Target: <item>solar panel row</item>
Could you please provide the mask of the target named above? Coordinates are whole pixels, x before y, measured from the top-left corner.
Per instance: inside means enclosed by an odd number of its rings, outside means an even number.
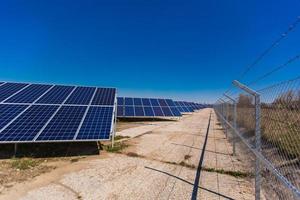
[[[177,117],[181,116],[181,114],[171,99],[165,99],[143,98],[138,98],[122,97],[118,97],[118,103],[117,116],[120,117]]]
[[[0,86],[0,102],[5,103],[20,103],[29,104],[34,102],[40,104],[60,104],[65,101],[65,104],[88,105],[92,98],[92,105],[114,105],[116,89],[114,88],[104,88],[73,86],[51,85],[36,84],[14,83],[6,83]],[[94,92],[96,94],[93,96]]]
[[[174,101],[175,104],[177,108],[180,112],[184,113],[195,112],[193,111],[201,109],[206,107],[201,104],[196,103],[192,102],[178,101]]]
[[[5,83],[0,86],[0,98],[2,102],[0,104],[0,143],[17,142],[34,142],[57,141],[72,141],[76,140],[89,141],[93,141],[109,139],[113,129],[113,123],[115,104],[115,94],[116,90],[112,88],[105,88],[70,86],[34,84],[12,83]]]

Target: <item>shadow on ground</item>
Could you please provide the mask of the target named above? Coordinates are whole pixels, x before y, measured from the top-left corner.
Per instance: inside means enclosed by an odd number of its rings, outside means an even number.
[[[196,186],[197,187],[200,189],[201,189],[214,194],[223,198],[231,200],[235,200],[232,198],[227,196],[212,190],[202,187],[197,185],[197,186],[195,184],[184,179],[169,173],[164,171],[160,170],[150,167],[145,166],[146,169],[152,170],[169,176],[188,184],[193,186],[194,187]]]
[[[14,156],[14,144],[0,144],[0,159],[6,159],[14,157],[30,157],[37,158],[60,157],[80,156],[93,155],[98,155],[100,150],[96,142],[64,142],[60,143],[30,143],[18,144],[17,152]]]

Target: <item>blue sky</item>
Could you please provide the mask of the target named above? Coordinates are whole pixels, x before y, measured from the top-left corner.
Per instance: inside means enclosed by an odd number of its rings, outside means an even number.
[[[180,100],[188,100],[212,102],[216,99],[230,86],[230,82],[239,76],[245,68],[265,49],[287,29],[289,24],[296,20],[299,15],[300,1],[296,0],[261,1],[257,0],[241,1],[236,0],[222,1],[211,0],[203,1],[173,1],[155,0],[150,1],[132,0],[82,1],[74,0],[70,1],[66,0],[37,1],[21,0],[0,1],[0,79],[7,81],[20,81],[117,87],[120,95],[133,96],[167,97]],[[247,83],[290,58],[298,53],[300,49],[300,25],[258,65],[249,72],[242,81]],[[299,62],[259,83],[257,87],[263,86],[300,75]]]

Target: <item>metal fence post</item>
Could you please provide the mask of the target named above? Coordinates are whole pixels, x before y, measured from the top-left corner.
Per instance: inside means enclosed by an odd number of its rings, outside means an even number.
[[[227,105],[226,101],[224,101],[221,97],[220,102],[221,100],[222,104],[223,109],[222,107],[223,113],[222,115],[224,116],[225,121],[228,121],[227,116],[227,106],[225,105]],[[223,126],[225,130],[225,136],[227,139],[227,127],[226,123],[223,123]]]
[[[229,96],[230,95],[224,94],[224,96],[231,100],[233,103],[233,126],[236,131],[237,129],[237,101]],[[233,154],[235,157],[236,153],[236,137],[234,133],[233,135]]]
[[[261,111],[260,98],[260,94],[243,84],[238,81],[234,80],[236,81],[233,81],[233,84],[250,94],[255,97],[255,148],[258,153],[261,153],[261,134],[260,125]],[[255,174],[255,198],[256,200],[260,200],[261,182],[261,172],[260,161],[258,157],[256,155]]]
[[[261,114],[260,95],[257,93],[256,92],[255,99],[255,145],[256,149],[260,154],[261,150],[261,132],[260,128],[261,124],[260,125]],[[255,197],[257,200],[260,199],[261,180],[261,171],[260,162],[259,158],[256,158],[256,163],[255,187]]]

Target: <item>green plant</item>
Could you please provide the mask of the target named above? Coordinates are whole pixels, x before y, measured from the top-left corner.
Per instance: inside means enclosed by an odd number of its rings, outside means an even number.
[[[21,159],[16,159],[12,161],[11,166],[14,168],[21,170],[25,170],[36,167],[37,166],[41,163],[37,160],[27,158],[23,158]]]
[[[114,147],[113,147],[110,145],[108,145],[104,146],[104,149],[108,152],[115,153],[119,153],[124,149],[128,147],[130,145],[123,143],[125,142],[118,142],[114,144]]]

